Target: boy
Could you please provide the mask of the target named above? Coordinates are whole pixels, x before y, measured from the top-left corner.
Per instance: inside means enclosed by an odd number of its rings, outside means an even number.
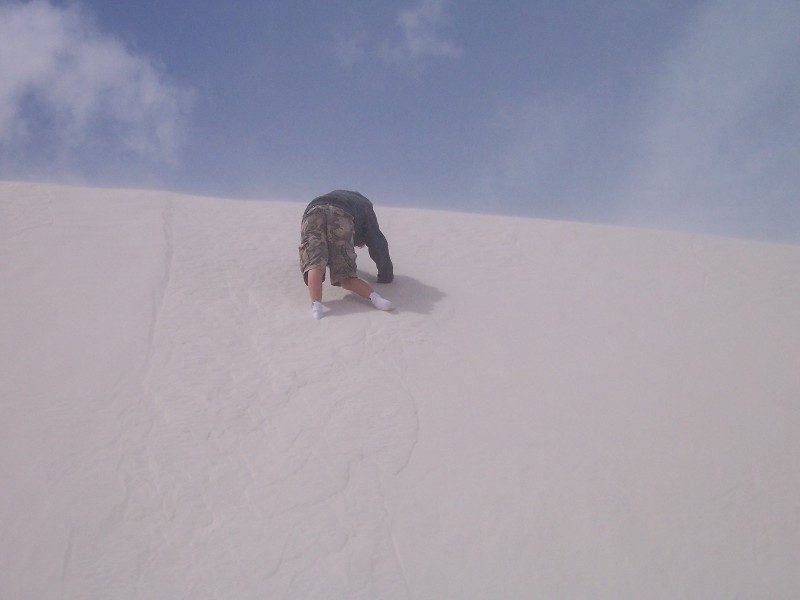
[[[370,301],[379,310],[393,310],[392,303],[375,292],[369,284],[357,276],[355,247],[367,246],[370,256],[377,266],[379,283],[390,283],[393,279],[393,266],[390,258],[386,239],[380,230],[372,203],[358,192],[337,190],[314,199],[305,209],[301,224],[300,267],[310,295],[313,319],[321,319],[323,314],[322,289],[326,267],[330,270],[332,286],[340,286]]]

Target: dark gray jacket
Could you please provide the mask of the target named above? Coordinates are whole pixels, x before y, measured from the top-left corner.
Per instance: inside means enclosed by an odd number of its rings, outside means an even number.
[[[372,203],[365,197],[358,192],[342,190],[337,190],[313,199],[306,208],[303,217],[312,208],[319,205],[328,204],[338,207],[354,218],[354,244],[358,246],[365,244],[368,248],[370,256],[377,266],[379,283],[390,283],[393,279],[393,265],[389,255],[388,242],[379,227]]]

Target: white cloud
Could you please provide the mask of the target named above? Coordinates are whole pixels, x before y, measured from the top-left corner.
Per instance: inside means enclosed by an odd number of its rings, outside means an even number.
[[[433,57],[455,58],[461,56],[461,49],[454,43],[445,37],[441,30],[448,24],[449,18],[446,9],[447,0],[421,0],[416,6],[400,10],[394,19],[391,34],[373,33],[377,31],[383,32],[383,26],[369,25],[363,20],[369,17],[350,12],[332,31],[334,53],[340,65],[345,68],[350,68],[357,64],[376,62],[382,65],[417,63],[423,59]]]
[[[401,43],[394,48],[403,56],[410,59],[416,59],[427,56],[457,57],[461,51],[450,41],[442,37],[439,28],[446,23],[445,0],[422,0],[415,8],[401,11],[397,21],[401,29]]]
[[[764,236],[756,229],[766,227],[768,222],[782,221],[787,231],[792,227],[800,231],[800,211],[796,196],[800,185],[800,74],[796,66],[800,52],[800,4],[792,0],[772,0],[756,3],[745,0],[715,0],[704,5],[689,28],[666,57],[644,121],[637,150],[640,156],[624,194],[629,200],[632,214],[656,216],[668,226],[683,228],[688,222],[706,229],[738,234]]]
[[[681,34],[657,61],[642,65],[627,115],[621,119],[603,96],[541,95],[524,106],[508,109],[492,123],[496,140],[481,170],[487,197],[513,198],[537,209],[536,215],[794,242],[800,242],[800,71],[796,68],[800,49],[800,5],[794,0],[767,0],[757,4],[742,0],[711,0],[697,7]]]
[[[346,23],[342,22],[335,26],[332,33],[334,46],[335,55],[340,65],[345,68],[349,68],[363,61],[367,56],[367,51],[369,43],[368,36],[361,20],[354,15],[350,15]]]
[[[190,91],[168,82],[156,63],[147,57],[136,55],[116,39],[99,31],[88,14],[77,6],[66,8],[57,7],[44,0],[34,0],[26,3],[13,2],[0,5],[0,144],[7,150],[13,147],[17,162],[26,147],[32,156],[43,153],[58,158],[75,155],[102,161],[112,154],[134,156],[152,161],[167,162],[175,160],[180,144],[180,130],[190,102]]]

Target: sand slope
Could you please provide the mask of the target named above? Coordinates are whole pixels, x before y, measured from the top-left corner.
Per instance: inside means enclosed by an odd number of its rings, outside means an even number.
[[[0,527],[0,598],[295,598],[312,599],[475,598],[796,598],[800,593],[800,477],[800,247],[568,223],[386,208],[375,201],[396,267],[396,281],[378,289],[399,307],[386,314],[339,290],[325,289],[329,314],[312,321],[296,261],[301,203],[220,201],[159,192],[87,189],[0,182]],[[374,266],[362,250],[358,266],[374,281]]]

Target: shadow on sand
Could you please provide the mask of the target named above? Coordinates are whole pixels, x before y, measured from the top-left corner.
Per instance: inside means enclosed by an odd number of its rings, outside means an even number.
[[[397,309],[389,314],[400,314],[406,312],[422,314],[430,314],[435,304],[445,297],[444,293],[432,286],[423,283],[411,277],[397,274],[391,284],[379,284],[371,277],[359,271],[358,276],[368,282],[381,295],[392,301]],[[348,294],[342,298],[322,302],[332,310],[325,316],[342,316],[374,309],[370,306],[369,302],[352,294]]]

